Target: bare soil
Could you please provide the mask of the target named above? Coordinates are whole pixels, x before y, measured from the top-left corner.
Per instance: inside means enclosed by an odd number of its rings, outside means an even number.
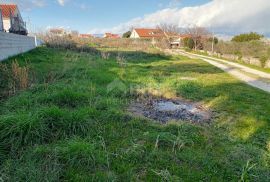
[[[212,115],[211,111],[206,108],[201,104],[182,100],[178,98],[179,99],[158,99],[142,100],[132,103],[128,109],[128,111],[140,117],[145,117],[162,123],[166,123],[170,121],[185,121],[197,123],[209,122],[211,119]]]

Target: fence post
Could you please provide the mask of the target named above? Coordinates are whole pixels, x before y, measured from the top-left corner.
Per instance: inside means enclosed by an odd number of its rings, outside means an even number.
[[[36,35],[34,36],[35,40],[35,47],[39,46],[38,45],[37,40],[37,36]]]

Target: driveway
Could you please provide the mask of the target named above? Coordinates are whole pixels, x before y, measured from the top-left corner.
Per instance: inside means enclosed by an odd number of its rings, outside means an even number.
[[[200,59],[223,70],[228,73],[232,75],[236,78],[244,82],[249,85],[265,91],[269,93],[270,93],[270,74],[250,68],[237,63],[230,62],[225,60],[206,56],[190,53],[180,50],[166,50],[167,53],[176,54],[178,54],[192,58],[199,59]]]

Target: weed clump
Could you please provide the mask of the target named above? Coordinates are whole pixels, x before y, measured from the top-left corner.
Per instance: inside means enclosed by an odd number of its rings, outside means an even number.
[[[9,66],[5,64],[0,64],[0,99],[14,94],[21,90],[23,90],[27,89],[30,85],[31,81],[30,80],[29,74],[30,70],[28,65],[24,66],[20,66],[16,60],[12,62],[11,66]]]
[[[61,91],[47,96],[48,97],[43,98],[43,102],[50,104],[55,104],[60,107],[63,107],[74,108],[78,106],[80,106],[87,103],[88,99],[87,95],[83,93],[79,92],[76,92],[72,90],[68,89],[65,89]]]
[[[4,150],[4,152],[12,151],[16,151],[23,148],[27,146],[32,146],[38,144],[50,143],[51,142],[62,138],[66,138],[74,136],[83,136],[91,130],[91,126],[94,122],[91,116],[91,113],[89,109],[81,109],[70,112],[70,111],[60,108],[56,106],[50,106],[42,109],[33,114],[22,113],[20,114],[16,114],[0,118],[0,149]]]

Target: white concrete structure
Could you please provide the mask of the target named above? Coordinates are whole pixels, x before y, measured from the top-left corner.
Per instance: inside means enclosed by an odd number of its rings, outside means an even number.
[[[10,57],[13,56],[29,51],[37,47],[38,46],[35,37],[24,36],[20,35],[2,32],[0,32],[0,61],[1,61]]]

